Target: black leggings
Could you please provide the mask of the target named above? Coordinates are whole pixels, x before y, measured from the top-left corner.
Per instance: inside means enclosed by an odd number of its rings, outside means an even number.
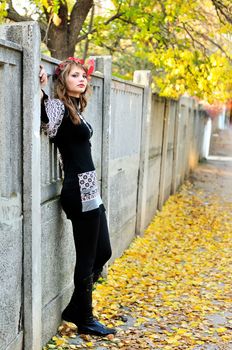
[[[74,275],[74,285],[77,286],[79,282],[94,273],[102,269],[104,265],[110,258],[112,253],[111,248],[108,229],[106,217],[105,212],[101,212],[98,216],[89,218],[83,218],[71,219],[72,222],[74,239],[76,251],[76,263]]]

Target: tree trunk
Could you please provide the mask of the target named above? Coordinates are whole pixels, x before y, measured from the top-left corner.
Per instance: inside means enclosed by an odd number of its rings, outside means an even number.
[[[63,60],[69,56],[73,56],[75,51],[75,47],[78,41],[78,37],[82,28],[84,22],[87,16],[89,11],[93,5],[93,0],[78,0],[73,7],[70,18],[70,22],[68,22],[68,10],[66,4],[61,4],[59,12],[59,17],[61,20],[61,24],[57,27],[52,21],[48,29],[47,38],[47,46],[51,53],[51,56],[60,60]]]
[[[48,32],[47,46],[50,52],[51,52],[51,56],[60,60],[64,60],[66,58],[70,56],[73,56],[75,50],[75,46],[71,51],[68,42],[68,32],[67,27],[58,28],[53,24],[51,24],[51,25]]]

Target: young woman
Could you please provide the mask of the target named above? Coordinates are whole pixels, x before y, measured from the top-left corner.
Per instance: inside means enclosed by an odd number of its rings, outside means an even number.
[[[89,89],[88,80],[94,68],[94,62],[90,60],[89,65],[84,64],[83,60],[74,57],[70,57],[58,65],[55,71],[55,98],[52,99],[41,89],[41,110],[42,127],[58,148],[62,159],[64,174],[64,179],[61,194],[61,206],[72,223],[74,240],[76,252],[76,264],[74,274],[74,292],[68,305],[62,313],[62,319],[76,324],[79,333],[103,336],[116,333],[115,329],[108,328],[95,319],[92,312],[92,287],[99,277],[103,267],[111,256],[111,249],[105,211],[98,189],[96,173],[91,154],[91,146],[90,139],[93,133],[92,127],[83,117],[82,113],[87,104],[86,95]],[[41,65],[40,76],[41,88],[47,84],[47,74]]]

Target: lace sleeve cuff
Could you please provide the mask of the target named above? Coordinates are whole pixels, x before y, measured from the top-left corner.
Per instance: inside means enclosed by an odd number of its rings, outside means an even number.
[[[49,137],[51,138],[56,136],[58,129],[62,122],[65,110],[65,106],[64,106],[63,102],[58,99],[53,99],[49,98],[45,100],[44,101],[44,108],[46,113],[47,119],[47,121],[43,120],[42,121],[42,128]]]

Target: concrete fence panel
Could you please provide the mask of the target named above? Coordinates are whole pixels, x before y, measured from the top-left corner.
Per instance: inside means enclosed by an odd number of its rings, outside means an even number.
[[[143,88],[131,83],[126,83],[119,80],[113,79],[112,84],[112,89],[110,131],[109,140],[110,145],[109,166],[109,186],[110,192],[109,207],[110,229],[113,247],[114,256],[120,256],[126,247],[134,236],[136,224],[138,182],[140,158],[141,129],[142,117],[143,93]]]
[[[162,149],[164,126],[165,103],[165,99],[159,97],[153,93],[151,103],[151,116],[150,123],[149,142],[148,165],[148,172],[147,177],[148,177],[146,194],[147,192],[146,207],[146,218],[145,223],[147,225],[153,216],[156,211],[158,207],[159,193],[160,185],[161,163]]]
[[[4,123],[6,132],[10,126],[9,140],[13,147],[9,143],[5,146],[8,152],[16,152],[9,159],[7,153],[4,160],[9,162],[16,189],[12,193],[10,172],[4,182],[11,193],[11,197],[22,198],[21,204],[17,204],[18,210],[23,218],[22,229],[16,230],[15,236],[11,237],[9,247],[13,244],[17,244],[11,258],[15,268],[11,270],[11,264],[7,266],[6,273],[12,274],[11,281],[15,281],[23,275],[21,286],[21,291],[14,289],[16,304],[12,303],[10,307],[0,314],[0,323],[4,322],[4,312],[8,319],[13,306],[19,304],[19,299],[24,301],[19,311],[14,313],[11,320],[15,317],[17,322],[17,333],[22,326],[24,331],[23,348],[36,350],[41,348],[41,233],[40,210],[40,130],[39,112],[39,83],[38,79],[40,58],[39,46],[40,42],[40,34],[38,25],[30,22],[25,24],[11,24],[0,27],[0,33],[1,37],[17,44],[22,48],[21,58],[16,64],[9,61],[7,78],[5,75],[4,89],[5,101],[11,114],[8,123]],[[3,345],[3,349],[22,349],[22,339],[16,339],[14,344],[10,343],[6,346]],[[13,116],[20,129],[16,129],[14,125],[9,123]],[[17,162],[21,162],[21,169],[20,173],[14,163],[17,156]],[[21,79],[17,81],[18,73],[22,68]],[[13,335],[12,329],[8,329],[8,337]],[[23,316],[23,326],[17,321]],[[0,110],[5,114],[3,103]],[[19,134],[14,140],[12,139],[16,134],[16,130]],[[17,221],[18,213],[14,216]],[[12,69],[16,74],[12,76]],[[23,266],[21,258],[23,254]],[[18,192],[21,186],[21,193]],[[9,302],[8,298],[4,299]],[[20,185],[16,185],[20,181]]]
[[[192,116],[193,120],[192,137],[192,142],[191,151],[189,159],[190,165],[190,170],[192,170],[196,167],[198,163],[201,158],[201,150],[203,143],[205,125],[205,121],[203,113],[201,113],[201,111],[196,103],[194,103],[193,115]]]
[[[166,102],[165,106],[164,123],[163,141],[162,150],[161,175],[160,176],[160,188],[158,208],[161,209],[163,204],[172,192],[172,185],[174,162],[174,151],[175,129],[175,121],[177,105],[177,101],[170,100]]]
[[[188,111],[185,105],[181,104],[180,103],[179,108],[178,123],[176,131],[177,132],[176,151],[176,188],[178,188],[179,187],[181,183],[183,183],[185,176],[185,162],[187,150],[186,149],[186,144],[185,144],[187,137],[187,123]]]
[[[22,189],[22,118],[21,90],[22,78],[22,47],[3,40],[2,40],[0,42],[0,145],[0,247],[0,343],[0,349],[21,349],[23,330],[22,323],[23,291],[22,287],[23,277],[23,244]]]
[[[166,200],[172,192],[172,183],[174,168],[174,153],[175,133],[175,124],[178,105],[178,101],[170,100],[169,117],[169,126],[168,137],[167,158],[167,168],[165,184],[164,200]]]

